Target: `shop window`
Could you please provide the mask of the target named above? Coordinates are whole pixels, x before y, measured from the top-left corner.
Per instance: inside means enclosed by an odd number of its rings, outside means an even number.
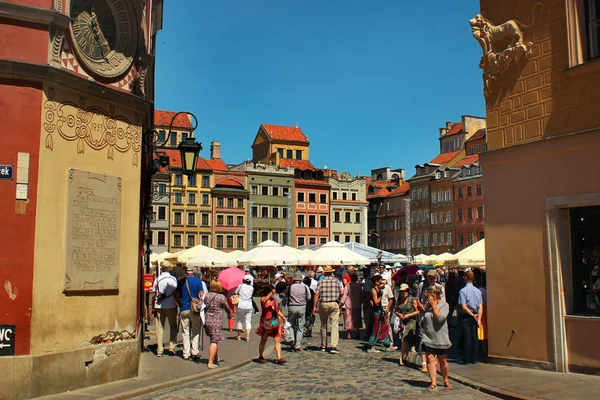
[[[583,315],[600,315],[600,206],[570,208],[571,232],[572,262],[573,304],[573,313]]]

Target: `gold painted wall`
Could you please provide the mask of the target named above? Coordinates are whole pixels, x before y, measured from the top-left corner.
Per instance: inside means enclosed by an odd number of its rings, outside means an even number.
[[[136,330],[139,252],[140,168],[142,129],[142,118],[135,110],[113,105],[85,94],[53,86],[45,85],[42,106],[42,124],[39,166],[38,195],[34,256],[33,300],[31,322],[31,354],[35,355],[79,349],[84,342],[89,341],[92,337],[113,329],[117,320],[122,329]],[[119,176],[122,180],[121,211],[120,270],[118,294],[103,295],[91,294],[65,296],[63,292],[65,252],[65,223],[67,169],[73,168]]]

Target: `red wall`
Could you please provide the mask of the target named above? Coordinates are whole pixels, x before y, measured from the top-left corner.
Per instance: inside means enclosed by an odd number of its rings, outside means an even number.
[[[23,5],[38,7],[43,8],[51,8],[53,0],[4,0],[10,3],[19,3]]]
[[[0,78],[0,111],[2,131],[0,135],[0,164],[9,164],[14,166],[13,179],[0,181],[0,258],[0,323],[16,325],[16,355],[28,354],[30,349],[30,321],[32,301],[33,267],[39,150],[40,136],[42,89],[41,84],[10,80]],[[17,152],[30,152],[28,202],[25,214],[15,214],[15,205]],[[7,288],[10,283],[14,299],[12,299]]]
[[[8,19],[4,18],[0,18],[0,59],[4,59],[41,64],[48,64],[48,44],[49,38],[48,27],[43,25]]]
[[[468,233],[473,231],[473,242],[479,241],[479,233],[484,231],[484,218],[478,219],[477,207],[484,205],[485,188],[483,184],[483,178],[479,178],[463,181],[454,182],[454,213],[453,217],[455,225],[455,231],[453,241],[455,249],[459,251],[469,246],[468,239]],[[467,216],[469,206],[473,211],[473,219],[468,221]],[[458,221],[458,209],[463,208],[463,221]],[[482,195],[477,195],[476,189],[478,184],[482,184]],[[464,236],[464,244],[460,246],[458,237],[461,232]],[[472,196],[467,196],[467,187],[472,186]],[[462,188],[464,197],[458,197],[458,188]],[[484,210],[484,216],[485,218],[485,208]]]

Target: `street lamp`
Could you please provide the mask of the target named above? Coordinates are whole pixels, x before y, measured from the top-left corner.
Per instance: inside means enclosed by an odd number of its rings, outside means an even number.
[[[196,171],[196,167],[197,163],[198,155],[202,148],[201,144],[196,142],[195,138],[191,137],[187,137],[184,141],[180,142],[178,149],[181,153],[182,167],[182,173],[190,177],[194,175]]]

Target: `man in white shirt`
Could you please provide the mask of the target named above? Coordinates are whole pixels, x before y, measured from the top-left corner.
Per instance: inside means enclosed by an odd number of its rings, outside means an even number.
[[[175,354],[175,344],[177,337],[177,303],[174,295],[176,291],[178,282],[175,277],[171,275],[172,265],[169,261],[163,261],[161,265],[161,274],[156,280],[153,287],[153,299],[156,318],[157,356],[162,358],[163,352],[163,335],[165,322],[168,318],[170,330],[169,352],[173,355]]]
[[[251,273],[250,268],[245,268],[245,273],[246,273],[243,278],[243,280],[249,280],[251,285],[253,286],[254,284],[254,278],[252,274]]]

